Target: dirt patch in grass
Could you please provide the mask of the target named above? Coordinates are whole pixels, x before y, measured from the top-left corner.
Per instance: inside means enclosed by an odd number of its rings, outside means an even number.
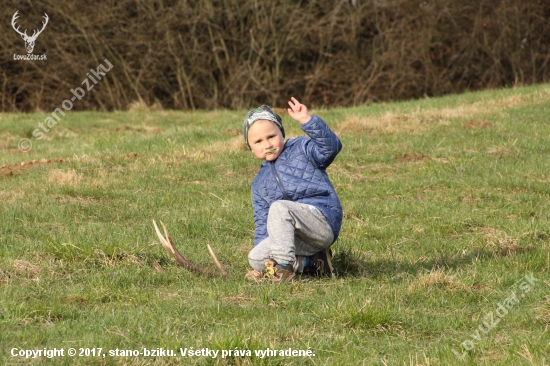
[[[463,130],[464,129],[486,129],[492,127],[492,124],[488,122],[481,120],[469,120],[468,122],[462,125]]]
[[[88,304],[85,299],[79,296],[70,296],[66,298],[66,302],[69,304],[71,304],[76,305],[80,307],[84,307],[88,305]]]
[[[115,131],[116,132],[127,132],[144,133],[148,135],[155,135],[159,133],[163,130],[161,127],[155,126],[148,126],[144,125],[140,126],[124,125],[120,126],[118,126],[111,129]]]
[[[90,162],[98,159],[87,157],[89,156],[85,155],[81,157],[71,158],[59,158],[49,159],[45,158],[38,160],[37,159],[28,161],[24,161],[19,163],[7,164],[0,166],[0,177],[6,178],[13,177],[20,174],[24,170],[52,164],[56,164],[69,163],[73,161]],[[138,153],[132,152],[128,154],[122,154],[118,157],[125,160],[130,160],[138,158]],[[116,157],[114,155],[110,154],[104,157],[104,159],[113,159]],[[56,181],[57,180],[54,176],[53,180]]]
[[[22,163],[7,164],[0,166],[0,177],[11,177],[19,174],[23,170],[30,168],[49,164],[70,162],[70,159],[60,158],[54,159],[45,159],[28,161],[20,162]]]
[[[499,251],[495,252],[495,254],[502,257],[505,256],[510,255],[519,254],[531,251],[535,249],[536,248],[532,245],[528,245],[524,247],[520,247],[520,246],[516,244],[501,248]]]
[[[41,269],[38,265],[35,265],[27,261],[17,259],[12,262],[12,265],[15,271],[18,275],[23,276],[28,278],[32,278],[36,277],[39,273]]]
[[[429,156],[424,154],[408,153],[402,156],[396,156],[395,159],[398,162],[404,163],[421,161],[425,159],[429,158]]]

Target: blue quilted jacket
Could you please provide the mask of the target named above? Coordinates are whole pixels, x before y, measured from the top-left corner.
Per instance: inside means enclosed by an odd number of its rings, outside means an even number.
[[[311,138],[301,137],[290,139],[285,143],[283,151],[275,161],[270,162],[264,161],[252,184],[252,192],[255,226],[254,246],[268,237],[267,229],[267,218],[270,205],[277,200],[287,200],[312,205],[321,210],[326,218],[334,234],[334,242],[339,234],[343,216],[341,204],[332,184],[326,172],[326,168],[330,165],[342,147],[340,140],[329,128],[321,118],[314,116],[308,122],[302,125],[302,130]]]

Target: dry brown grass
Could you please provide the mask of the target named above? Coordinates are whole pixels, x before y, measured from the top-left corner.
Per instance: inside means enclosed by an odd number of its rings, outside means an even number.
[[[421,133],[427,129],[427,125],[423,124],[423,120],[416,114],[410,115],[400,114],[396,114],[392,112],[387,112],[386,114],[380,117],[371,117],[349,116],[343,123],[336,127],[335,132],[338,135],[354,135],[364,133],[377,134],[384,134],[407,133],[416,134]]]
[[[487,151],[488,154],[493,155],[501,155],[499,156],[505,155],[509,155],[510,151],[505,147],[501,146],[494,146],[496,147],[489,148]]]
[[[509,246],[513,245],[517,245],[517,239],[508,236],[504,231],[489,227],[483,227],[476,230],[485,237],[486,241],[486,246],[491,249],[498,249]]]
[[[0,166],[0,178],[12,178],[21,174],[23,170],[41,167],[47,171],[47,178],[50,183],[66,186],[74,186],[86,184],[96,188],[104,188],[109,184],[114,184],[125,179],[121,173],[126,169],[133,171],[141,171],[145,169],[143,163],[138,159],[139,155],[135,152],[130,152],[132,153],[119,155],[115,157],[130,162],[126,167],[118,165],[114,168],[110,169],[106,169],[102,163],[114,159],[114,155],[110,154],[103,157],[91,157],[87,155],[79,156],[75,155],[71,158],[62,158],[34,160]],[[23,191],[0,191],[0,198],[8,202],[14,202],[25,196]],[[70,169],[66,170],[58,169],[59,164],[73,162],[85,167],[91,173],[86,175],[79,172],[81,168]],[[89,203],[87,200],[77,202],[80,204],[85,204]],[[71,201],[71,198],[64,198],[61,202]],[[55,168],[53,164],[57,165]],[[95,164],[100,166],[93,166]]]
[[[0,150],[6,150],[11,146],[16,146],[18,141],[22,138],[19,136],[14,135],[8,132],[0,132]]]
[[[90,197],[75,196],[69,195],[52,195],[51,198],[55,200],[58,204],[62,205],[69,204],[76,204],[81,207],[84,207],[92,205],[96,200]]]
[[[38,265],[35,265],[27,261],[17,259],[12,262],[12,265],[15,271],[18,275],[23,276],[30,278],[35,278],[39,273],[41,269]]]
[[[246,296],[242,295],[240,296],[228,296],[223,298],[224,302],[236,305],[243,305],[254,301],[256,299]]]
[[[150,163],[155,164],[160,163],[164,165],[175,167],[192,162],[201,162],[210,161],[219,158],[220,154],[248,152],[248,149],[241,135],[236,136],[226,141],[218,141],[191,149],[176,150],[169,154],[156,154],[150,157]],[[231,135],[233,132],[229,132],[225,135]]]
[[[419,272],[418,276],[412,282],[408,287],[409,291],[414,291],[420,289],[446,289],[451,291],[462,290],[466,290],[467,286],[463,283],[455,278],[455,276],[447,274],[442,268],[438,268],[436,269],[432,269],[429,273],[425,273]]]
[[[109,255],[102,250],[96,248],[95,253],[96,257],[92,260],[100,259],[99,260],[101,264],[106,267],[115,267],[116,265],[120,265],[120,263],[131,263],[140,265],[144,263],[134,254],[121,250],[116,250],[113,254]]]
[[[493,124],[479,119],[490,114],[500,113],[510,108],[535,104],[546,103],[550,102],[550,86],[539,91],[523,95],[516,95],[490,100],[483,100],[469,104],[465,104],[453,107],[438,109],[419,109],[406,113],[387,112],[381,116],[377,117],[350,115],[334,131],[339,135],[354,135],[363,133],[378,134],[394,134],[398,133],[419,134],[423,133],[438,126],[450,124],[451,120],[455,119],[470,120],[462,126],[466,129],[473,128],[490,128]]]
[[[143,99],[139,99],[141,100],[136,100],[129,103],[126,109],[130,112],[137,112],[156,111],[163,110],[163,108],[160,102],[156,101],[150,105],[146,103]]]
[[[512,237],[505,232],[504,231],[488,227],[485,227],[477,229],[478,233],[484,236],[485,240],[485,248],[491,251],[493,255],[501,257],[530,251],[534,249],[533,245],[529,245],[522,247],[518,244],[518,238]]]
[[[0,191],[0,201],[4,202],[6,204],[12,204],[16,202],[21,200],[25,195],[25,194],[24,190],[11,190],[9,191]]]
[[[540,307],[536,308],[535,313],[535,320],[541,321],[546,323],[546,324],[550,323],[550,297],[546,296],[545,300],[546,300]]]
[[[54,139],[60,138],[73,139],[77,139],[80,135],[80,133],[72,129],[59,124],[57,124],[54,129],[53,129],[42,137],[42,140],[46,141],[50,141]]]
[[[83,174],[78,172],[73,169],[69,169],[65,171],[61,170],[56,170],[50,171],[48,179],[50,183],[53,183],[65,186],[76,186],[81,183],[83,178]]]
[[[227,141],[217,141],[209,145],[203,147],[199,147],[196,151],[192,152],[190,156],[192,158],[199,158],[203,160],[205,159],[208,160],[218,156],[223,153],[237,153],[248,152],[249,150],[240,132],[239,135],[234,137]]]

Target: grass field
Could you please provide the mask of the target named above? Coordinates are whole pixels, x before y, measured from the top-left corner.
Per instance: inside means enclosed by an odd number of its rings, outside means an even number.
[[[167,111],[69,113],[38,141],[31,134],[49,114],[0,114],[0,365],[33,364],[41,361],[57,365],[546,365],[550,364],[550,84],[398,103],[376,104],[345,109],[315,110],[340,136],[345,147],[328,170],[345,210],[342,234],[333,247],[339,279],[303,279],[294,283],[250,285],[243,277],[248,270],[247,253],[254,243],[250,184],[260,163],[244,147],[240,133],[243,111],[189,112]],[[179,267],[160,245],[152,225],[152,218],[165,222],[178,249],[195,263],[215,270],[205,247],[210,244],[230,275],[230,279],[199,276]],[[310,356],[256,356],[254,350],[309,350]],[[24,358],[25,350],[63,349],[64,356]],[[172,349],[177,356],[131,356],[129,350]],[[283,115],[288,136],[301,135],[298,123]],[[218,356],[180,355],[180,350],[218,350]],[[34,149],[24,154],[16,147],[23,136],[31,139]],[[77,356],[68,356],[69,348],[77,350]]]

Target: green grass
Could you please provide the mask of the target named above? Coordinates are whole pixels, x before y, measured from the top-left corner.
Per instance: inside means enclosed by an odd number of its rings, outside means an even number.
[[[239,134],[243,111],[191,112],[164,111],[69,113],[39,141],[31,133],[49,114],[0,114],[0,167],[0,210],[0,364],[29,364],[34,360],[10,356],[11,349],[76,348],[103,348],[102,352],[161,348],[177,351],[178,357],[61,357],[46,359],[50,364],[85,365],[295,365],[511,365],[549,365],[550,271],[550,85],[541,85],[405,102],[316,111],[341,137],[344,148],[328,171],[345,208],[342,233],[334,247],[335,263],[342,275],[337,279],[308,279],[289,284],[250,285],[242,278],[248,269],[247,254],[254,242],[250,185],[260,162],[244,149]],[[199,276],[179,267],[160,245],[152,227],[152,218],[165,222],[179,250],[195,263],[213,269],[205,244],[211,245],[230,274],[230,279]],[[525,295],[486,334],[478,331],[504,300],[514,292]],[[311,357],[256,357],[253,350],[311,350]],[[181,357],[179,348],[220,350],[218,357]],[[34,149],[22,154],[16,146],[22,137],[30,137]],[[221,357],[221,350],[251,350],[252,356]],[[298,124],[283,116],[288,136],[301,134]],[[538,280],[527,291],[517,282],[530,273]]]

